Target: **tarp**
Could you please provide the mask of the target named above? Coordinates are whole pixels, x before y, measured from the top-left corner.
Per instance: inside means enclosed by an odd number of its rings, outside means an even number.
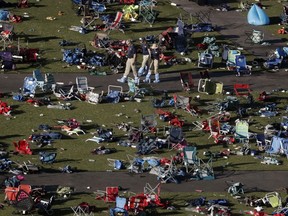
[[[270,22],[270,20],[266,13],[265,13],[263,9],[261,9],[258,5],[254,4],[250,9],[247,16],[248,23],[252,25],[259,26],[264,25],[268,25]]]

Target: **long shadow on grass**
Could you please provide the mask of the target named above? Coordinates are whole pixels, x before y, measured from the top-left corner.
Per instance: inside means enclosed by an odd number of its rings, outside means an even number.
[[[30,38],[29,42],[32,42],[30,43],[35,42],[45,42],[46,41],[47,42],[52,40],[56,40],[57,38],[57,40],[61,38],[54,36],[48,36],[46,37],[40,37],[34,38]]]

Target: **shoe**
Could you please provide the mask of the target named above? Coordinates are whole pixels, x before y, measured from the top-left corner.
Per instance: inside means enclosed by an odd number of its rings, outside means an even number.
[[[143,83],[150,83],[150,79],[145,79],[144,78]]]
[[[138,77],[137,76],[134,80],[134,82],[137,86],[138,85],[140,81]]]
[[[125,83],[126,81],[126,77],[122,77],[121,79],[117,79],[117,81],[121,83]]]
[[[161,81],[159,80],[154,80],[153,83],[159,83]]]

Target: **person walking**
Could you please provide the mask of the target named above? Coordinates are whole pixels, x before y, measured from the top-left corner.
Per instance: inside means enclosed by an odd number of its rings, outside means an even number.
[[[139,83],[139,81],[136,69],[136,62],[137,52],[135,47],[130,39],[126,41],[126,42],[128,46],[127,55],[127,59],[126,64],[125,71],[122,78],[121,79],[117,79],[118,82],[125,83],[129,74],[131,70],[131,68],[134,76],[134,79],[135,83]]]
[[[150,81],[150,77],[152,73],[152,71],[151,69],[153,68],[155,76],[155,80],[152,82],[157,83],[159,83],[160,82],[158,70],[159,64],[160,55],[160,51],[157,44],[155,42],[151,47],[150,51],[151,53],[151,62],[149,68],[149,70],[146,76],[144,81],[142,82],[148,82]]]
[[[151,55],[149,47],[145,38],[140,38],[141,47],[142,53],[142,62],[141,66],[138,71],[138,76],[141,76],[146,74],[148,70],[149,66],[149,62]]]

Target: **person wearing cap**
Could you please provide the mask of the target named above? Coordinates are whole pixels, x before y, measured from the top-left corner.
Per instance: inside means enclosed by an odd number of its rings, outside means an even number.
[[[136,60],[137,52],[135,47],[132,42],[132,40],[127,40],[126,42],[128,46],[127,54],[127,58],[125,70],[123,77],[121,79],[117,79],[118,82],[125,83],[129,74],[131,69],[133,69],[132,70],[134,77],[135,83],[137,83],[139,82],[138,75],[136,69]]]
[[[149,47],[145,38],[140,38],[141,47],[142,51],[142,62],[141,66],[138,71],[138,76],[141,76],[147,73],[148,69],[148,68],[150,57],[151,56]]]
[[[160,57],[160,51],[157,44],[155,42],[151,47],[150,51],[151,53],[151,62],[149,68],[149,70],[146,76],[144,81],[142,82],[148,82],[150,81],[150,77],[152,73],[151,67],[152,68],[154,69],[155,79],[153,82],[155,83],[159,83],[160,82],[158,70]]]

